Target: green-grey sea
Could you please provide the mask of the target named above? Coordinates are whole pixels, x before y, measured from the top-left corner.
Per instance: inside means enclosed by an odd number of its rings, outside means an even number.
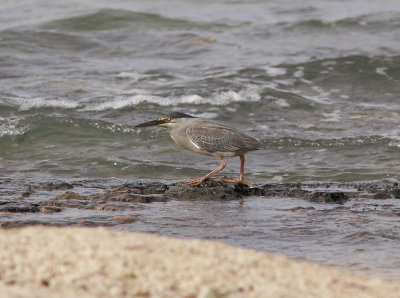
[[[31,185],[66,182],[80,186],[73,190],[82,194],[101,191],[109,186],[137,181],[157,181],[169,183],[200,177],[220,164],[217,159],[192,153],[176,146],[162,128],[136,129],[135,125],[176,111],[223,122],[259,139],[267,149],[246,154],[246,179],[259,184],[314,181],[331,182],[400,181],[400,2],[395,0],[251,1],[140,0],[128,1],[83,0],[78,1],[28,0],[1,0],[0,5],[0,202],[21,199],[21,193]],[[153,232],[171,236],[208,238],[306,260],[370,273],[389,279],[400,280],[400,201],[396,199],[351,201],[340,207],[290,198],[268,199],[256,197],[245,199],[244,205],[234,201],[175,201],[132,204],[130,210],[120,211],[119,216],[136,215],[135,223],[112,225],[119,229]],[[72,224],[109,225],[110,210],[67,209],[57,213],[0,213],[0,221],[27,224]],[[231,158],[223,174],[235,178],[239,173],[239,158]],[[24,200],[34,202],[48,199],[47,194],[36,192]],[[300,206],[310,211],[297,213],[287,211]],[[390,209],[393,216],[378,215],[385,209]]]

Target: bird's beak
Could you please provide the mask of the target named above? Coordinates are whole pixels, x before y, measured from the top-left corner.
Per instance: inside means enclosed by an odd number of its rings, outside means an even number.
[[[152,126],[159,126],[160,124],[164,124],[164,121],[157,120],[153,120],[153,121],[146,122],[135,126],[135,128],[149,127]]]

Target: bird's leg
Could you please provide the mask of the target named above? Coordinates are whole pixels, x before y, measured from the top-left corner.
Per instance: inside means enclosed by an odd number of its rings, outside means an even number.
[[[235,183],[233,184],[241,183],[253,188],[254,184],[246,181],[244,181],[244,171],[245,157],[243,153],[242,155],[240,155],[241,164],[240,171],[240,175],[239,179],[232,179],[222,178],[222,181],[229,183]]]
[[[199,179],[197,179],[193,181],[185,183],[186,184],[192,186],[197,186],[204,182],[205,181],[211,178],[212,176],[221,171],[226,167],[226,162],[222,158],[220,159],[221,163],[220,167],[210,172],[210,173],[203,177]]]

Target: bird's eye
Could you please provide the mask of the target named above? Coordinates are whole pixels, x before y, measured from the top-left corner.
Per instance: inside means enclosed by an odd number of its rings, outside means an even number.
[[[168,122],[172,119],[170,117],[166,116],[167,117],[162,117],[157,120],[164,122]]]

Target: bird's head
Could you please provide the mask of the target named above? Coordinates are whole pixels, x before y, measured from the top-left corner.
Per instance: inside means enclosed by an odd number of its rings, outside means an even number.
[[[156,126],[169,128],[173,128],[177,124],[185,118],[196,118],[190,115],[178,112],[174,112],[166,116],[161,117],[156,120],[154,120],[140,124],[135,126],[137,128]]]

